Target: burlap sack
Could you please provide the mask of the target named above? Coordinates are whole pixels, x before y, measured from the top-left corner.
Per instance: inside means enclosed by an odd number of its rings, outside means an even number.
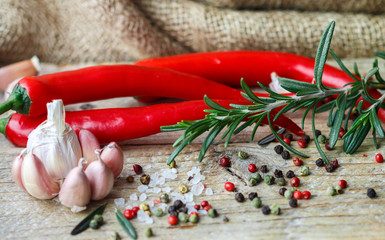
[[[101,0],[0,0],[0,64],[5,64],[28,58],[35,54],[43,61],[57,64],[87,62],[109,62],[132,61],[142,58],[171,55],[189,52],[225,50],[266,50],[290,52],[313,57],[322,31],[332,19],[337,22],[332,48],[340,57],[365,57],[372,56],[375,50],[385,51],[385,2],[380,0],[237,0]]]

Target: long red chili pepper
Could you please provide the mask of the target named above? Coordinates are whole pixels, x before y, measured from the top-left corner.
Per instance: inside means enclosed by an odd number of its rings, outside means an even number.
[[[197,100],[202,99],[205,94],[214,99],[243,99],[239,90],[203,78],[198,76],[182,73],[167,69],[128,65],[107,65],[84,68],[77,70],[24,78],[18,84],[6,102],[0,104],[0,114],[11,109],[16,110],[17,112],[31,116],[38,116],[46,113],[46,103],[50,102],[55,99],[62,99],[64,104],[70,104],[126,96],[156,96],[176,98],[186,100]]]
[[[86,129],[92,132],[98,139],[102,143],[107,143],[113,141],[119,141],[147,136],[160,132],[160,126],[172,125],[183,120],[195,120],[202,119],[207,114],[203,110],[208,108],[202,99],[195,101],[189,101],[177,103],[158,104],[144,107],[102,109],[66,112],[66,122],[72,126]],[[45,117],[30,117],[16,113],[5,119],[0,119],[0,132],[6,135],[8,140],[17,146],[26,146],[29,133],[47,118]],[[299,136],[304,136],[303,130],[291,120],[282,115],[273,124],[283,127]],[[230,103],[235,101],[217,100],[215,101],[228,108]],[[267,124],[266,118],[261,122]]]

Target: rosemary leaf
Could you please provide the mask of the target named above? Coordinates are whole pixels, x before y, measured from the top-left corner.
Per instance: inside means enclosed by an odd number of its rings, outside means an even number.
[[[137,239],[137,236],[135,228],[133,226],[129,220],[125,217],[124,216],[122,212],[118,210],[116,210],[115,214],[117,219],[119,223],[123,229],[131,238],[136,239]]]
[[[361,81],[352,73],[348,69],[343,63],[340,58],[338,58],[336,54],[330,49],[329,51],[332,56],[335,60],[341,69],[342,70],[347,74],[354,80],[357,82]]]
[[[346,108],[346,97],[347,96],[343,95],[339,108],[336,113],[335,119],[333,122],[332,128],[331,128],[329,136],[329,144],[331,148],[334,148],[339,136],[339,132],[343,121]]]
[[[312,127],[313,137],[316,147],[318,151],[321,156],[321,158],[326,162],[324,163],[329,164],[330,162],[326,156],[321,148],[319,143],[318,140],[315,130],[315,118],[316,110],[318,102],[317,100],[314,105],[312,115]]]
[[[272,132],[272,134],[270,134],[258,141],[258,144],[261,145],[265,145],[274,141],[275,141],[275,136]],[[278,135],[279,134],[283,134],[284,133],[286,129],[285,128],[281,128],[277,130]]]
[[[105,208],[107,204],[106,202],[105,204],[104,204],[100,206],[96,209],[90,213],[77,225],[75,227],[71,232],[71,235],[75,235],[80,233],[87,229],[88,229],[89,225],[91,221],[94,217],[94,216],[98,214],[102,214],[103,213]]]
[[[384,132],[384,131],[380,122],[377,116],[377,112],[376,112],[375,108],[372,108],[370,114],[370,120],[373,125],[374,129],[377,131],[380,136],[380,137],[384,138],[385,137]]]

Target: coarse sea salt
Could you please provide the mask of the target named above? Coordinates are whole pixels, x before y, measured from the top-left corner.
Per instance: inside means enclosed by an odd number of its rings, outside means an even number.
[[[146,213],[142,210],[139,210],[137,214],[137,219],[141,222],[145,222],[147,224],[151,224],[153,223],[153,219]]]
[[[207,195],[213,195],[213,190],[210,188],[206,188],[205,193]]]
[[[130,195],[130,200],[135,201],[139,200],[138,199],[138,197],[136,193],[134,193]]]
[[[162,191],[167,193],[171,193],[170,192],[172,189],[168,186],[163,188],[162,187]]]
[[[193,193],[191,192],[189,192],[185,194],[184,195],[185,200],[187,203],[192,202],[193,202]]]
[[[153,166],[149,165],[146,165],[144,168],[144,170],[147,170],[151,168]]]
[[[141,186],[137,186],[139,187],[137,188],[139,192],[145,192],[148,188],[148,186],[146,185],[139,185]]]
[[[123,198],[116,198],[118,199],[114,199],[114,202],[117,208],[123,208],[125,203],[125,199]]]
[[[154,187],[153,190],[154,193],[160,193],[161,189],[157,187]]]
[[[139,198],[140,201],[142,202],[146,200],[147,198],[147,194],[146,193],[142,193]]]
[[[192,194],[196,196],[201,195],[204,189],[204,184],[201,182],[200,182],[197,184],[192,186],[191,191]]]

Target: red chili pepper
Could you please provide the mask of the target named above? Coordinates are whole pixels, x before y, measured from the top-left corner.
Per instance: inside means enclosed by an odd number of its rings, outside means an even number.
[[[101,109],[66,112],[66,122],[72,126],[86,129],[92,132],[97,138],[100,143],[107,143],[113,141],[119,141],[137,138],[151,135],[160,132],[160,127],[175,124],[180,121],[185,120],[196,120],[204,118],[206,114],[203,110],[208,108],[203,100],[189,101],[174,103],[159,104],[145,107],[124,108]],[[18,146],[26,146],[29,133],[45,120],[45,116],[33,118],[20,114],[13,114],[8,118],[0,119],[0,132],[6,135],[9,141]],[[275,125],[283,127],[292,132],[300,136],[304,134],[301,128],[297,126],[294,122],[282,115],[277,120],[273,122]],[[235,101],[216,100],[218,103],[226,107]],[[267,124],[267,119],[263,119],[262,123]]]

